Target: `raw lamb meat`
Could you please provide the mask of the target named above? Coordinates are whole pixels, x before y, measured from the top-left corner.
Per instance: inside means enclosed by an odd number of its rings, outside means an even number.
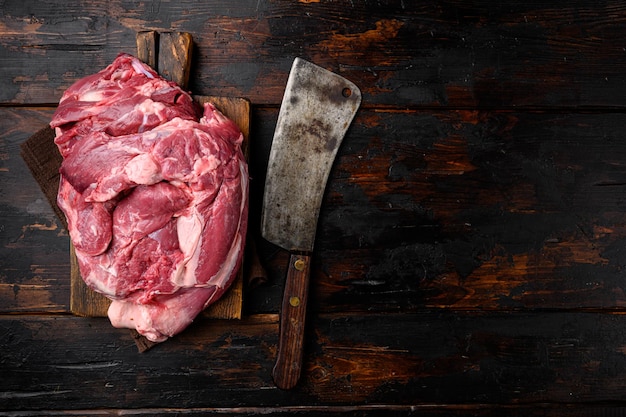
[[[241,148],[243,137],[237,126],[210,104],[200,107],[179,86],[162,78],[152,69],[130,55],[121,54],[105,70],[78,81],[64,93],[50,124],[56,131],[56,143],[63,157],[57,203],[65,214],[82,276],[87,285],[112,300],[108,315],[113,326],[133,328],[153,342],[161,342],[186,328],[203,309],[220,298],[233,281],[241,264],[246,232],[248,208],[248,170]]]

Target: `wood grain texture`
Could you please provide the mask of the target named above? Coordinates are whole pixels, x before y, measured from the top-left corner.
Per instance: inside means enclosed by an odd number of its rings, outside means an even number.
[[[258,0],[153,2],[75,0],[65,3],[27,0],[0,3],[0,295],[0,415],[138,415],[474,416],[626,416],[624,393],[626,308],[625,147],[626,7],[617,0],[556,2],[476,1],[411,2],[396,0],[375,2]],[[254,287],[245,286],[243,320],[198,320],[184,333],[140,356],[129,332],[111,328],[106,319],[76,317],[69,314],[69,239],[19,154],[21,144],[50,120],[53,105],[72,82],[109,64],[119,52],[135,52],[137,31],[190,32],[195,42],[188,87],[196,94],[250,99],[250,238],[267,272],[267,281]],[[302,375],[297,387],[288,393],[276,388],[271,377],[278,346],[278,318],[289,254],[260,238],[258,230],[261,199],[272,136],[290,65],[297,55],[352,79],[363,91],[363,104],[340,149],[324,197],[312,265]]]
[[[128,332],[111,328],[106,319],[40,316],[0,316],[0,344],[2,351],[4,377],[0,381],[0,410],[118,408],[130,403],[139,409],[161,408],[164,403],[175,409],[252,407],[257,411],[280,404],[281,408],[311,403],[317,406],[466,404],[474,407],[489,404],[504,406],[550,404],[620,403],[623,399],[626,337],[625,316],[599,313],[505,313],[495,314],[424,311],[416,314],[314,315],[305,348],[304,367],[301,383],[294,390],[284,391],[275,387],[271,378],[278,326],[277,315],[250,316],[233,327],[228,320],[194,324],[191,329],[139,356]],[[69,337],[80,342],[68,345]]]
[[[196,64],[190,75],[190,89],[198,94],[245,97],[258,104],[279,104],[293,56],[301,56],[344,75],[363,89],[365,105],[470,107],[624,107],[621,98],[626,94],[622,36],[626,23],[626,10],[623,3],[617,0],[526,3],[510,0],[495,3],[490,1],[428,3],[397,1],[373,3],[344,0],[330,3],[279,1],[272,2],[240,1],[234,7],[219,1],[166,3],[157,7],[150,3],[129,3],[122,1],[78,0],[65,7],[43,2],[35,8],[27,2],[4,3],[0,47],[0,79],[12,80],[0,93],[1,103],[56,103],[62,93],[72,82],[105,66],[121,51],[135,52],[135,32],[148,30],[190,32],[197,43]]]
[[[616,146],[626,128],[626,118],[620,113],[481,112],[383,111],[364,110],[358,115],[339,152],[322,208],[312,274],[311,311],[374,311],[417,310],[422,308],[485,309],[622,309],[626,303],[622,282],[623,253],[620,248],[625,238],[622,191],[626,150]],[[9,311],[16,306],[25,312],[50,309],[47,299],[55,299],[54,309],[68,309],[66,274],[69,270],[68,238],[19,155],[19,144],[50,118],[50,110],[0,109],[5,170],[0,171],[4,218],[12,219],[4,224],[0,248],[3,267],[0,307]],[[258,219],[264,175],[277,109],[253,109],[254,134],[259,140],[251,143],[251,235],[258,237]],[[267,266],[271,279],[267,286],[245,295],[251,312],[278,312],[287,256],[262,240],[257,241],[262,262]],[[17,290],[21,283],[28,284],[31,294]],[[385,126],[393,126],[393,133],[387,133]]]
[[[178,408],[122,409],[107,409],[57,410],[33,411],[29,412],[28,416],[79,416],[108,417],[112,415],[131,415],[157,417],[176,416],[201,416],[214,414],[226,417],[264,415],[287,415],[310,416],[342,417],[386,417],[390,415],[401,417],[407,416],[436,417],[445,416],[456,417],[461,416],[488,417],[500,417],[504,415],[514,417],[569,417],[612,416],[623,417],[626,411],[623,407],[606,405],[559,405],[543,404],[539,406],[517,405],[512,406],[504,405],[415,405],[376,404],[359,406],[350,405],[340,406],[318,406],[314,405],[309,407],[293,406],[277,407],[273,406],[220,408],[216,407]],[[16,414],[7,414],[0,412],[0,416],[10,416]]]
[[[159,42],[158,32],[154,31],[142,31],[136,34],[136,57],[140,60],[148,65],[152,68],[158,71],[157,60],[158,58]],[[188,85],[188,78],[185,80],[187,81],[184,85]]]
[[[0,311],[5,313],[12,312],[24,313],[41,311],[63,313],[68,311],[69,277],[69,258],[67,250],[69,240],[64,228],[21,157],[20,144],[39,129],[45,127],[54,109],[34,109],[24,108],[18,109],[0,109],[0,219],[0,269]]]
[[[527,417],[548,417],[552,416],[565,417],[612,416],[624,417],[625,409],[615,406],[596,406],[548,405],[534,406],[519,405],[515,406],[463,405],[440,406],[436,405],[402,405],[386,404],[384,405],[345,406],[313,406],[304,408],[299,406],[283,407],[249,407],[215,408],[211,407],[190,409],[170,408],[132,409],[67,410],[58,411],[30,412],[29,416],[87,415],[97,417],[106,417],[118,414],[158,417],[171,416],[191,416],[215,414],[228,417],[258,415],[284,415],[342,417],[385,417],[391,414],[398,417],[419,415],[423,417],[446,416],[456,417],[470,415],[476,417],[522,416]]]
[[[273,380],[279,388],[287,390],[295,387],[299,380],[302,370],[302,362],[305,333],[306,318],[311,267],[311,256],[292,253],[289,258],[281,307],[279,314],[280,318],[278,348],[276,356],[276,362],[272,371]]]
[[[313,310],[320,308],[324,311],[412,310],[424,308],[485,309],[555,308],[622,309],[625,301],[622,282],[623,206],[624,150],[618,147],[626,121],[621,113],[564,114],[560,112],[386,111],[361,111],[345,140],[330,178],[320,217],[312,281]],[[261,136],[270,135],[275,112],[263,111],[256,124]],[[270,254],[270,270],[279,271],[286,258],[283,252]],[[265,159],[253,167],[253,175],[263,175]],[[257,149],[266,159],[269,148]]]
[[[191,34],[186,32],[166,32],[159,34],[158,63],[157,69],[160,75],[167,79],[175,82],[184,88],[187,88],[189,81],[189,76],[192,62],[193,48],[193,42]]]

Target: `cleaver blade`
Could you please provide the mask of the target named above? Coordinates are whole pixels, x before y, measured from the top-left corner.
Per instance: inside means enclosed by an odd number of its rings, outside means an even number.
[[[290,256],[280,316],[279,342],[276,362],[273,372],[274,381],[279,388],[289,389],[296,385],[301,374],[303,341],[311,257],[313,251],[319,213],[328,177],[339,147],[361,103],[361,92],[355,84],[336,74],[300,58],[296,58],[292,66],[281,105],[269,157],[261,217],[261,233],[265,239],[289,251]]]

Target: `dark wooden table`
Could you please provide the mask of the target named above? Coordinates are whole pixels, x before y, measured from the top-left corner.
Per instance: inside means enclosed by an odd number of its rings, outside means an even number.
[[[626,8],[622,1],[342,1],[63,1],[0,1],[0,415],[184,415],[475,416],[626,416]],[[127,330],[113,329],[106,318],[75,317],[69,312],[69,238],[20,156],[20,144],[48,123],[61,94],[73,81],[106,67],[120,51],[135,51],[135,33],[144,30],[191,32],[195,43],[190,89],[197,94],[248,98],[252,104],[250,233],[270,279],[264,284],[245,287],[243,320],[198,320],[184,334],[140,354]],[[287,254],[259,237],[258,217],[271,138],[291,61],[299,55],[352,80],[363,89],[364,102],[341,148],[328,185],[320,217],[312,279],[302,380],[292,392],[276,389],[271,378],[278,336],[278,316]]]

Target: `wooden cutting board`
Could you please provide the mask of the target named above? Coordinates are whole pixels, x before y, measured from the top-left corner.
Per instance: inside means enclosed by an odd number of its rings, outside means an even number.
[[[163,77],[176,82],[184,88],[187,87],[191,65],[192,39],[189,33],[173,33],[142,32],[137,35],[137,57],[141,60],[157,70]],[[110,304],[110,300],[89,288],[82,279],[75,254],[74,247],[70,245],[71,276],[70,297],[70,309],[72,313],[80,316],[97,317],[107,316],[107,311]],[[243,150],[247,159],[250,128],[250,104],[248,100],[241,98],[218,97],[208,96],[194,96],[195,100],[201,103],[211,102],[225,115],[234,121],[242,131],[244,137]],[[240,319],[242,314],[243,294],[243,277],[241,267],[237,277],[228,291],[222,298],[203,312],[204,316],[222,319]],[[46,170],[58,163],[56,169],[57,177],[61,159],[59,157],[45,163]],[[49,189],[47,197],[53,203],[56,199],[56,191]],[[30,160],[40,158],[35,149],[30,151]],[[38,168],[41,172],[43,164],[39,163]],[[33,172],[32,164],[28,164]],[[50,136],[50,131],[44,133]],[[41,174],[34,177],[41,178]]]

